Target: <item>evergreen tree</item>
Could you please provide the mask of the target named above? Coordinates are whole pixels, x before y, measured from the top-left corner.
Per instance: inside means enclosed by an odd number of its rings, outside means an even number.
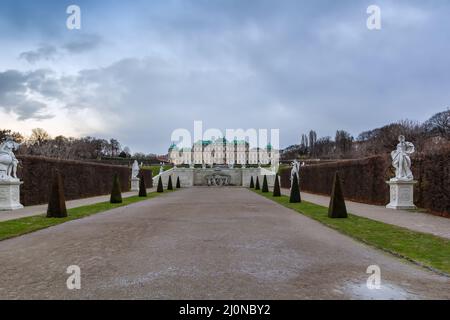
[[[290,203],[301,203],[301,198],[299,185],[297,176],[298,175],[294,174],[293,181],[290,193]]]
[[[263,180],[262,192],[265,193],[269,192],[268,186],[267,177],[265,174]]]
[[[259,178],[257,175],[256,179],[255,190],[260,190]]]
[[[334,176],[333,183],[332,191],[329,205],[328,216],[331,218],[347,218],[348,216],[345,201],[342,190],[342,188],[338,172],[336,172]]]
[[[146,188],[145,179],[143,174],[142,173],[140,177],[139,192],[139,197],[147,197],[147,192]]]
[[[251,188],[255,188],[253,177],[254,176],[251,176],[250,185],[249,187]]]
[[[110,203],[122,203],[122,199],[120,182],[117,172],[114,176],[113,183],[112,191],[111,192]]]
[[[181,188],[181,186],[179,177],[178,175],[176,183],[176,187],[177,189]]]
[[[279,197],[281,196],[281,192],[280,188],[279,179],[278,172],[275,177],[275,181],[274,185],[273,196],[275,197]]]
[[[159,193],[160,193],[164,192],[162,180],[160,175],[158,182],[157,191]]]
[[[173,188],[171,176],[169,176],[168,183],[167,191],[168,190],[173,190]]]
[[[63,218],[67,217],[67,212],[64,193],[63,184],[62,178],[60,173],[58,170],[54,170],[52,177],[52,181],[50,189],[49,200],[47,212],[47,218]]]

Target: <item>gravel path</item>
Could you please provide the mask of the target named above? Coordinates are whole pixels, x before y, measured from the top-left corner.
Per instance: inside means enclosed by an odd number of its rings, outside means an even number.
[[[357,242],[312,220],[245,189],[244,188],[189,188],[125,207],[67,223],[17,238],[0,242],[0,299],[116,299],[313,299],[365,299],[376,298],[399,299],[433,298],[450,299],[450,286],[449,279],[413,265]],[[68,290],[66,286],[66,267],[77,264],[81,269],[81,290]],[[369,290],[366,286],[368,265],[378,265],[381,269],[381,290]]]
[[[425,213],[402,210],[396,210],[388,209],[384,206],[379,206],[360,203],[346,200],[347,210],[352,214],[383,222],[390,224],[400,226],[412,230],[431,234],[445,238],[450,239],[450,219]],[[330,197],[302,192],[302,199],[309,202],[328,207],[330,199]],[[282,194],[289,195],[291,191],[288,189],[282,189]]]

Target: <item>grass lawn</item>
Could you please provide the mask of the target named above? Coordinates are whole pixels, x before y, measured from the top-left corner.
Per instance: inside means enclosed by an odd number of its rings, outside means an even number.
[[[152,177],[154,177],[159,174],[160,170],[160,166],[156,165],[151,165],[153,166],[144,166],[143,169],[147,170],[151,170],[152,172]],[[174,166],[170,165],[163,165],[164,171],[166,171],[172,168]]]
[[[290,204],[288,196],[273,197],[272,192],[266,193],[253,190],[253,191],[274,201],[284,206],[292,209],[302,214],[318,221],[329,227],[358,240],[375,247],[381,249],[429,268],[450,274],[450,240],[429,234],[419,232],[350,214],[347,219],[332,219],[327,216],[328,208],[304,201],[301,203]]]
[[[65,222],[82,218],[112,209],[125,206],[134,203],[147,200],[156,197],[162,193],[153,192],[149,193],[147,197],[141,197],[135,196],[124,198],[122,204],[112,204],[108,202],[104,202],[70,209],[68,209],[68,217],[64,218],[46,218],[45,215],[39,215],[0,222],[0,241],[11,238],[60,224]],[[174,191],[165,191],[165,193]]]

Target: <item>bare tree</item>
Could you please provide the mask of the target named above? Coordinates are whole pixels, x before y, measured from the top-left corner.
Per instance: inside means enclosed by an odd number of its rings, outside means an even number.
[[[448,110],[441,112],[434,115],[428,120],[424,123],[425,132],[433,134],[437,134],[442,137],[446,138],[450,138],[450,109],[446,109]]]

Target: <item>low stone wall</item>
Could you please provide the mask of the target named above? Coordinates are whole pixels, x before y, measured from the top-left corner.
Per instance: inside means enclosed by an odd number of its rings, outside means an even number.
[[[171,176],[173,185],[175,187],[177,177],[180,178],[181,187],[202,186],[207,186],[206,177],[215,174],[222,174],[230,177],[229,185],[236,186],[240,186],[249,187],[252,175],[255,180],[257,175],[262,185],[264,175],[267,175],[268,187],[273,187],[275,180],[275,175],[273,172],[263,168],[188,168],[172,168],[172,169],[165,171],[160,175],[155,176],[152,183],[156,186],[161,175],[164,188],[167,187],[169,176]]]
[[[116,172],[119,175],[122,191],[125,192],[130,190],[131,169],[125,166],[118,166],[78,161],[72,161],[30,156],[17,156],[20,163],[18,174],[19,178],[24,182],[21,188],[21,203],[26,206],[41,204],[47,203],[52,174],[52,169],[58,169],[61,173],[64,183],[64,189],[66,200],[71,200],[109,194],[111,190],[112,186],[113,177]],[[143,170],[144,178],[148,188],[152,187],[152,182],[151,171],[147,170]]]

